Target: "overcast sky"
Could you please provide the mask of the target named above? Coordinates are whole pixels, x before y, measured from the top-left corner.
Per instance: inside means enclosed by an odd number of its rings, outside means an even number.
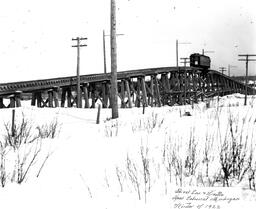
[[[118,67],[118,71],[151,67],[176,66],[175,44],[176,38],[181,42],[191,42],[187,45],[179,44],[180,57],[186,57],[195,52],[201,52],[203,48],[207,51],[215,51],[208,54],[212,60],[212,68],[218,70],[220,66],[226,67],[230,64],[238,67],[232,69],[231,75],[236,74],[243,75],[245,71],[245,63],[237,61],[239,53],[256,53],[256,0],[148,0],[116,0],[117,6],[117,32],[125,35],[117,37]],[[102,29],[109,35],[110,21],[110,0],[11,0],[5,1],[1,0],[0,15],[1,32],[0,37],[0,63],[1,73],[0,82],[37,79],[75,75],[76,71],[76,49],[71,47],[72,43],[71,39],[78,36],[89,38],[85,43],[89,46],[81,48],[81,74],[98,73],[103,72]],[[109,37],[106,37],[108,66],[108,71],[110,70],[109,55]],[[249,68],[250,74],[256,74],[256,64],[250,63]]]

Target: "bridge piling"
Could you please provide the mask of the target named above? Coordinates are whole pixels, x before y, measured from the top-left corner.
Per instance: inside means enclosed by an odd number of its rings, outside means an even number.
[[[57,87],[53,87],[53,98],[55,107],[59,107],[59,101],[58,96],[59,88]]]
[[[67,88],[66,87],[62,87],[61,92],[61,107],[65,107],[65,103],[67,91]]]
[[[0,99],[0,108],[6,108],[6,107],[3,102],[3,98],[1,96]]]
[[[151,75],[150,84],[150,91],[151,95],[150,98],[150,102],[149,103],[152,108],[154,105],[154,100],[155,96],[154,89],[154,79],[153,81],[154,77],[152,76]]]
[[[49,89],[51,90],[48,90],[48,103],[49,103],[48,107],[53,107],[53,89]]]
[[[156,103],[158,107],[161,107],[161,100],[159,87],[158,82],[157,75],[154,75],[154,80],[156,92]]]
[[[127,80],[125,80],[126,92],[127,92],[128,102],[128,107],[131,108],[132,108],[131,93],[129,85],[129,81]]]
[[[121,84],[120,82],[121,88],[120,96],[121,102],[121,108],[126,108],[125,99],[125,81],[123,80],[121,80]]]
[[[83,107],[88,108],[89,108],[89,102],[88,87],[88,83],[83,83],[82,86],[84,98],[85,104],[85,106]]]

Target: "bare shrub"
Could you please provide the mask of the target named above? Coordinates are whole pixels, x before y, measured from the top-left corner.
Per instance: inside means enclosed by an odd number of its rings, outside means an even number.
[[[16,169],[13,176],[18,184],[21,184],[26,178],[29,171],[30,171],[36,160],[40,151],[41,151],[41,142],[37,141],[34,148],[34,146],[29,147],[28,151],[26,150],[28,145],[24,145],[24,152],[19,152],[17,156]]]
[[[179,156],[177,151],[174,148],[172,151],[171,164],[175,172],[174,174],[176,179],[176,185],[182,186],[183,180],[183,165],[181,157]],[[179,179],[179,183],[178,185],[177,178]]]
[[[38,138],[52,138],[52,139],[56,137],[59,132],[58,128],[59,126],[58,120],[56,119],[54,119],[54,120],[49,123],[51,124],[44,124],[40,126],[37,126],[36,128],[38,131]]]
[[[151,181],[149,167],[149,161],[148,152],[148,148],[147,146],[145,147],[142,145],[141,144],[140,151],[143,169],[143,173],[144,187],[144,193],[145,203],[147,199],[147,193],[150,192],[151,186]]]
[[[47,137],[53,138],[57,135],[58,124],[57,120],[52,122],[48,126],[47,124],[41,127],[48,127],[44,129],[41,128],[40,130],[45,130],[36,135],[32,126],[25,117],[24,113],[22,113],[22,118],[20,123],[16,123],[12,130],[10,123],[5,123],[4,126],[6,131],[0,144],[0,182],[2,187],[5,186],[8,181],[15,182],[19,184],[23,183],[27,179],[29,174],[37,161],[42,147],[42,138]],[[40,175],[41,171],[45,164],[51,153],[49,153],[45,158],[37,174],[37,178]],[[12,165],[13,160],[13,166],[8,166],[11,168],[6,169],[6,160],[10,161],[10,165]],[[10,155],[6,155],[8,151]]]
[[[54,152],[49,152],[46,156],[41,166],[40,167],[38,172],[36,176],[38,178],[41,173],[42,170],[46,163],[46,162],[53,153]]]
[[[202,164],[203,162],[206,166],[206,177],[209,177],[209,170],[210,156],[210,154],[211,156],[210,151],[213,145],[213,138],[209,136],[209,134],[207,131],[205,139],[205,144],[203,152],[203,159]]]
[[[244,175],[248,169],[249,168],[245,164],[246,155],[248,151],[247,147],[248,133],[247,134],[244,141],[243,140],[243,129],[245,122],[245,118],[243,118],[243,123],[241,131],[241,133],[237,134],[238,130],[238,128],[234,129],[233,124],[234,123],[233,119],[230,114],[229,121],[230,139],[227,134],[221,146],[220,157],[220,161],[223,173],[223,186],[230,186],[229,181],[230,177],[233,177],[240,181],[243,179]],[[239,140],[238,138],[237,136],[239,136]]]
[[[186,176],[193,175],[195,174],[195,171],[199,163],[197,162],[196,157],[197,148],[197,144],[195,140],[194,132],[194,128],[193,127],[190,131],[190,137],[187,152],[187,156],[185,162]]]
[[[14,128],[14,136],[13,133],[12,128],[10,124],[11,123],[4,123],[6,134],[4,137],[5,145],[3,146],[10,146],[14,148],[14,149],[18,149],[20,145],[26,143],[32,138],[33,141],[34,139],[32,136],[31,132],[32,126],[26,118],[25,117],[23,112],[22,114],[22,118],[20,124],[21,125],[15,125]]]
[[[119,124],[117,120],[112,121],[108,122],[105,126],[105,136],[108,137],[116,137],[118,135],[119,129]],[[110,124],[110,125],[108,124],[109,122]]]
[[[141,200],[141,192],[139,178],[139,172],[135,163],[131,161],[130,157],[127,154],[126,163],[126,167],[129,178],[134,187],[135,191],[137,192],[139,200]]]
[[[125,178],[126,180],[126,175],[124,171],[120,170],[117,166],[116,169],[116,174],[119,184],[121,193],[122,192],[124,191],[124,185],[123,187],[124,183]]]
[[[253,163],[253,154],[255,151],[255,149],[251,147],[250,152],[248,160],[248,169],[247,174],[248,172],[249,189],[256,190],[256,183],[255,179],[256,171],[256,164],[255,160]]]
[[[146,118],[143,118],[139,119],[137,123],[133,124],[132,125],[132,129],[133,133],[137,131],[146,130],[148,134],[149,133],[152,133],[154,129],[159,128],[161,127],[164,121],[164,117],[160,118],[158,113],[152,112],[150,116]]]
[[[6,163],[5,165],[6,157],[6,150],[4,146],[3,146],[1,142],[0,143],[0,161],[1,159],[0,164],[0,182],[2,187],[4,187],[6,183],[7,178],[6,165],[5,167]]]

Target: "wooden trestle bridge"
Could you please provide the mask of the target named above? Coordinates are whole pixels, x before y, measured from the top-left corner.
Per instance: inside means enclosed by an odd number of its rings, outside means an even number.
[[[188,67],[164,67],[160,68],[155,68],[118,72],[118,93],[121,103],[121,108],[127,108],[145,106],[156,106],[160,107],[164,105],[187,104],[196,103],[200,100],[204,100],[204,98],[220,95],[221,96],[234,93],[240,93],[244,94],[246,90],[246,86],[242,83],[213,70],[204,70],[200,68]],[[77,106],[76,76],[71,77],[66,77],[50,79],[28,81],[8,83],[4,83],[0,84],[0,108],[12,108],[21,106],[21,100],[31,100],[31,105],[39,107],[73,107]],[[111,76],[108,72],[107,74],[93,74],[80,76],[83,104],[83,108],[94,108],[97,100],[101,100],[103,108],[111,107],[110,100],[110,84]],[[254,88],[247,87],[247,94],[254,94]]]

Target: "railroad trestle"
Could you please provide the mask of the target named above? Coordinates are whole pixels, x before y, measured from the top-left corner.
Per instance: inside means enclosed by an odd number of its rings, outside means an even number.
[[[221,96],[234,93],[240,93],[244,94],[247,87],[248,94],[254,94],[254,89],[246,86],[242,83],[213,70],[203,70],[199,68],[191,67],[165,67],[161,68],[155,68],[118,72],[118,94],[120,107],[123,108],[155,106],[160,107],[164,105],[182,105],[196,103],[201,100],[202,101],[206,98],[216,96]],[[23,100],[31,100],[31,105],[39,107],[77,107],[77,101],[76,76],[70,77],[40,80],[9,83],[0,84],[0,108],[7,108],[20,107]],[[83,75],[80,77],[81,87],[81,96],[83,100],[83,108],[95,108],[97,102],[100,102],[103,108],[107,108],[111,107],[110,99],[111,95],[111,82],[110,84],[111,73],[99,74]]]

